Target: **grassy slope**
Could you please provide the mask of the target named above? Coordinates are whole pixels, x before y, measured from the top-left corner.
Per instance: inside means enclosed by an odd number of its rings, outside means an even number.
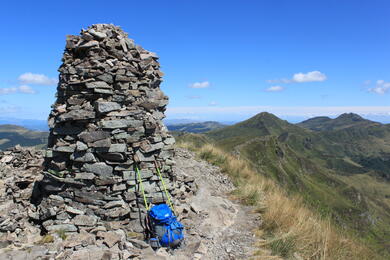
[[[389,249],[390,233],[390,211],[388,207],[390,184],[381,177],[389,173],[390,165],[387,160],[390,150],[390,131],[389,126],[358,121],[356,127],[354,115],[344,118],[348,127],[342,127],[342,120],[338,119],[336,130],[317,132],[309,130],[287,123],[270,114],[262,113],[253,118],[230,127],[206,133],[207,137],[224,150],[237,154],[242,158],[247,159],[253,168],[276,181],[292,193],[298,193],[303,197],[306,204],[315,209],[324,217],[329,217],[347,232],[354,234],[361,238],[373,248],[385,254],[385,250]],[[369,183],[370,189],[360,182],[363,179]]]
[[[178,145],[196,151],[199,157],[219,167],[232,178],[237,188],[234,195],[244,203],[254,206],[262,217],[262,223],[256,232],[259,238],[257,245],[258,250],[255,259],[281,259],[276,256],[284,257],[282,259],[336,259],[340,260],[355,259],[383,259],[364,245],[356,241],[349,236],[344,234],[334,227],[325,219],[305,206],[300,196],[289,194],[271,179],[254,171],[247,160],[222,151],[221,149],[209,144],[198,147],[199,142],[193,143],[187,140],[185,135],[178,138]],[[196,136],[192,135],[190,140],[195,140]]]
[[[14,125],[0,125],[0,151],[14,146],[18,144],[22,146],[40,146],[40,147],[44,146],[47,142],[48,132],[42,132],[32,131],[22,127]]]

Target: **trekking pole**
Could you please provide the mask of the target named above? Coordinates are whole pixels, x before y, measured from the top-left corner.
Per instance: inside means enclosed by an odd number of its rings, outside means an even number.
[[[154,163],[158,174],[163,186],[163,188],[167,197],[168,203],[172,211],[174,212],[174,207],[171,200],[170,196],[168,192],[163,178],[160,171],[159,166],[156,160],[154,160]]]
[[[145,206],[148,211],[150,209],[148,205],[144,189],[141,176],[139,169],[137,166],[135,166],[138,178],[139,185],[143,196],[143,198],[145,205]]]

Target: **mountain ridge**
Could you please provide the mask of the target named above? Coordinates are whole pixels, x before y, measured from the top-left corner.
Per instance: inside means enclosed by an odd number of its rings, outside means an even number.
[[[366,119],[357,114],[353,113],[345,113],[333,119],[326,117],[314,117],[297,124],[298,126],[315,131],[327,131],[340,130],[345,128],[356,127],[365,127],[373,125],[383,125],[383,124]]]
[[[387,242],[390,238],[390,126],[367,120],[355,114],[345,114],[333,119],[323,117],[314,120],[320,131],[316,131],[299,125],[291,124],[269,113],[260,113],[249,119],[234,125],[202,134],[213,144],[246,160],[260,173],[269,176],[290,192],[301,194],[307,204],[318,211],[321,215],[331,217],[335,223],[350,233],[354,234],[379,251],[385,251],[389,248]]]

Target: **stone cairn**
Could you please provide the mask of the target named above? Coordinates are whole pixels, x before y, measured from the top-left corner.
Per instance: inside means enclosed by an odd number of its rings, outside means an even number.
[[[50,134],[45,162],[44,177],[37,187],[33,196],[37,209],[37,219],[46,231],[51,232],[60,230],[70,232],[88,231],[109,225],[124,225],[130,231],[140,233],[144,231],[142,221],[146,211],[138,182],[135,167],[139,167],[147,200],[152,204],[162,203],[167,199],[156,171],[155,162],[160,166],[161,172],[172,195],[177,196],[184,189],[179,187],[172,171],[175,139],[170,136],[162,122],[168,99],[159,88],[163,74],[160,70],[157,55],[138,46],[118,27],[106,24],[96,24],[81,32],[79,36],[67,36],[65,52],[59,70],[60,74],[56,100],[49,117]]]

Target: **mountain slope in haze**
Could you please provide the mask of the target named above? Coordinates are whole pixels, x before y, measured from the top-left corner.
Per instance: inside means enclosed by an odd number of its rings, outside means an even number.
[[[378,126],[382,124],[372,121],[363,118],[359,115],[352,113],[345,113],[334,119],[327,117],[315,117],[304,121],[296,125],[315,131],[328,131],[339,130],[352,127],[359,127]]]
[[[5,125],[0,125],[0,150],[4,150],[8,148],[16,145],[27,146],[35,146],[44,147],[47,143],[48,133],[44,132],[32,131],[20,126],[7,124]]]
[[[171,131],[184,132],[197,133],[201,133],[225,127],[225,125],[218,122],[212,121],[208,121],[204,122],[189,123],[183,124],[175,124],[167,125],[168,130]]]
[[[298,125],[291,124],[268,113],[261,113],[241,123],[205,133],[206,138],[225,150],[237,155],[241,158],[248,160],[257,171],[274,179],[289,191],[301,194],[307,204],[318,211],[321,215],[331,217],[338,226],[362,239],[383,254],[390,253],[390,126],[366,120],[354,114],[345,114],[335,119],[325,118],[317,118]]]
[[[23,119],[4,117],[0,117],[0,125],[14,125],[19,126],[35,131],[49,131],[49,126],[48,128],[47,120],[29,119]]]

